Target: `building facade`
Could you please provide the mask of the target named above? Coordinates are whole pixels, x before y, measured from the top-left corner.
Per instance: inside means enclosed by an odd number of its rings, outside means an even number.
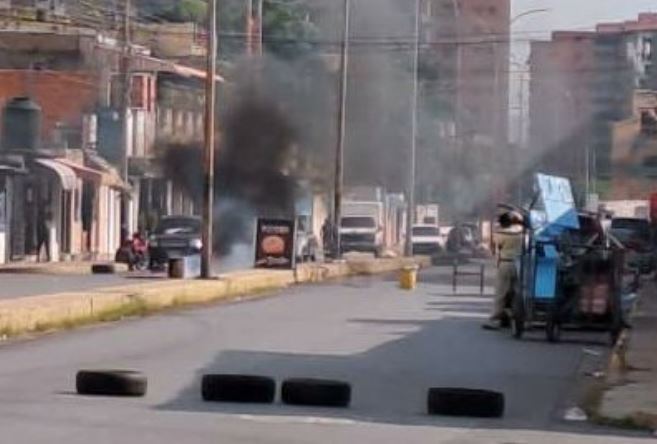
[[[657,37],[657,14],[640,14],[637,20],[618,23],[602,23],[592,32],[555,32],[550,41],[533,42],[531,58],[530,135],[532,151],[538,167],[554,173],[568,176],[580,185],[581,189],[624,198],[622,189],[629,190],[637,187],[625,187],[621,184],[640,173],[636,168],[629,172],[628,165],[636,161],[634,154],[650,148],[650,138],[642,128],[642,121],[648,125],[654,112],[647,106],[637,105],[637,98],[657,89],[657,71],[654,64],[653,43]]]
[[[30,29],[3,32],[0,54],[0,106],[18,97],[29,97],[40,108],[39,151],[27,150],[20,145],[5,149],[0,164],[5,226],[0,232],[5,248],[0,255],[5,260],[34,259],[37,255],[39,215],[37,209],[45,203],[53,211],[52,259],[112,257],[120,243],[122,233],[152,229],[162,215],[198,213],[198,206],[194,197],[188,196],[163,175],[157,159],[170,143],[197,144],[202,138],[203,81],[204,72],[154,57],[145,48],[135,48],[131,62],[130,89],[130,106],[125,114],[121,107],[120,49],[115,41],[89,29],[70,32],[59,30]],[[128,183],[119,178],[124,162],[124,152],[127,156]],[[128,213],[121,219],[121,195],[129,199]],[[121,121],[127,115],[127,132],[124,140]]]
[[[588,147],[594,143],[591,139],[591,126],[594,120],[593,98],[596,60],[595,55],[595,33],[579,32],[555,32],[550,42],[532,42],[530,63],[531,71],[530,94],[530,133],[532,153],[542,170],[551,173],[565,175],[576,181],[584,181],[587,170],[587,161],[585,157]]]
[[[425,165],[424,180],[429,181],[438,176],[443,178],[436,183],[437,192],[430,196],[423,196],[426,201],[441,201],[446,211],[455,211],[454,217],[466,217],[489,211],[490,202],[504,200],[509,186],[511,152],[508,133],[509,107],[509,82],[510,0],[427,0],[423,6],[422,46],[421,63],[423,111],[428,118],[423,119],[424,145],[420,165]],[[465,195],[459,191],[467,183],[473,192]]]

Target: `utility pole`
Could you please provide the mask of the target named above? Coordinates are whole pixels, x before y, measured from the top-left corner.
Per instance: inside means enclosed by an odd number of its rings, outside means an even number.
[[[123,180],[126,185],[129,181],[129,148],[131,145],[129,126],[131,99],[131,35],[130,31],[131,21],[131,0],[125,0],[125,5],[123,25],[123,48],[120,66],[121,84],[121,112],[122,116],[121,121],[121,146],[122,144],[120,173]],[[130,198],[123,192],[121,202],[121,222],[122,228],[121,232],[122,236],[121,242],[125,241],[124,236],[129,236],[130,222],[129,206]]]
[[[415,44],[413,58],[413,77],[411,119],[411,127],[410,156],[409,161],[410,165],[408,181],[408,201],[405,252],[405,256],[413,256],[412,237],[413,225],[415,218],[415,199],[416,177],[416,161],[417,141],[418,119],[419,70],[420,43],[421,5],[423,0],[415,0],[415,28],[414,32],[415,40]]]
[[[589,140],[586,140],[585,145],[585,187],[586,197],[587,203],[589,198],[592,191],[591,184],[592,180],[591,161],[591,149],[590,145]]]
[[[263,6],[264,0],[257,0],[256,8],[257,40],[258,55],[262,56],[264,52],[263,45],[264,44],[263,37],[263,29],[264,23],[263,25],[264,4]]]
[[[344,171],[343,167],[346,129],[347,96],[348,84],[349,50],[350,25],[351,13],[351,0],[344,0],[343,35],[341,45],[340,68],[339,95],[337,142],[335,164],[334,203],[334,223],[335,251],[337,259],[341,257],[341,242],[340,238],[341,214],[341,208],[342,200]]]
[[[245,28],[246,26],[246,52],[248,56],[253,55],[254,51],[254,26],[253,13],[254,9],[253,0],[246,0]]]
[[[455,150],[458,151],[459,160],[462,158],[461,141],[461,128],[462,128],[460,115],[461,103],[461,86],[462,64],[462,55],[460,37],[461,39],[461,11],[459,3],[459,0],[452,0],[452,5],[454,12],[455,25],[454,30],[455,50],[456,56],[455,65],[455,71],[456,73],[453,80],[455,87],[454,110],[454,133],[455,137],[453,142]]]
[[[202,232],[202,239],[201,276],[204,280],[212,278],[213,230],[214,188],[214,164],[215,132],[216,69],[217,49],[217,19],[216,0],[208,0],[208,27],[206,83],[205,102],[205,123],[204,128],[205,132],[204,157],[204,182]]]

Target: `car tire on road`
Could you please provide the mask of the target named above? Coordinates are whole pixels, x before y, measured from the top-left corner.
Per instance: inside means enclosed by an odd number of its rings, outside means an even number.
[[[76,376],[76,389],[78,394],[83,395],[114,396],[138,397],[145,396],[147,389],[147,377],[140,372],[128,370],[80,370]]]
[[[348,407],[351,400],[351,385],[345,382],[329,380],[305,378],[293,378],[283,382],[281,396],[283,403],[293,405],[327,407]]]
[[[94,264],[91,266],[91,270],[93,274],[113,274],[117,271],[114,264]]]
[[[269,404],[274,402],[276,390],[276,383],[274,379],[263,376],[218,374],[209,374],[202,377],[201,388],[201,393],[203,401],[220,402],[253,403]]]
[[[480,390],[460,388],[430,388],[428,394],[428,414],[435,415],[486,418],[499,418],[504,415],[505,405],[505,398],[502,393],[486,390]]]

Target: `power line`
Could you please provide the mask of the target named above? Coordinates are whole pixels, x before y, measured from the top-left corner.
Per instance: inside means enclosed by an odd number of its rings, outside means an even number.
[[[510,37],[517,35],[526,35],[544,33],[538,30],[513,33],[492,33],[474,34],[464,37],[439,39],[421,42],[420,47],[425,48],[444,46],[479,46],[499,44],[530,43],[537,40],[529,38],[518,39]],[[401,50],[412,50],[415,44],[414,40],[396,36],[392,37],[357,37],[350,39],[350,44],[354,46],[375,46],[388,47]],[[284,44],[306,44],[318,47],[339,47],[340,43],[335,40],[300,38],[279,37],[272,35],[263,35],[263,41],[271,43]],[[100,25],[107,29],[109,27],[106,21],[99,17],[86,14],[77,14],[73,21],[61,21],[51,20],[47,22],[65,26],[78,25],[95,29]],[[124,15],[122,12],[92,4],[87,1],[81,0],[79,3],[93,11],[114,16],[118,19]],[[155,34],[199,36],[200,32],[167,29],[151,30]],[[149,24],[155,21],[162,25],[171,24],[160,17],[150,14],[139,14],[129,14],[134,18],[148,18],[154,20],[148,23],[138,22],[139,25]],[[224,39],[245,39],[248,34],[240,31],[223,31],[217,35]],[[0,14],[0,18],[12,19],[16,21],[42,22],[38,20],[24,17],[18,18],[14,16]]]
[[[462,38],[479,40],[485,38],[500,38],[504,39],[507,37],[538,34],[536,35],[542,35],[549,34],[556,31],[553,29],[535,30],[496,32],[468,33],[467,36],[460,36],[457,41],[463,41]],[[133,19],[138,19],[140,18],[150,20],[149,22],[137,22],[140,24],[160,23],[165,25],[175,23],[166,20],[161,16],[147,13],[135,8],[133,13],[130,14]],[[408,36],[370,37],[361,37],[349,39],[352,41],[357,40],[366,41],[370,40],[381,41],[407,42],[413,45],[415,36]],[[87,5],[90,9],[119,16],[120,18],[125,14],[119,9],[112,9],[105,6],[95,5],[88,1],[80,0],[81,4]],[[561,32],[579,32],[594,31],[590,26],[583,25]],[[192,35],[194,32],[176,30],[162,30],[161,33],[171,34]],[[219,34],[220,36],[233,35],[244,38],[248,37],[248,33],[242,32],[224,32]],[[513,39],[512,42],[522,42],[522,40]],[[490,42],[499,42],[499,40],[495,39]],[[331,43],[340,44],[337,41]]]

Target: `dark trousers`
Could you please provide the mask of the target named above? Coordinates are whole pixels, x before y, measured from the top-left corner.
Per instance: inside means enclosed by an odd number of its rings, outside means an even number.
[[[46,261],[49,262],[51,261],[50,244],[50,236],[46,234],[41,234],[38,236],[37,247],[37,260],[41,262],[41,252],[43,247],[45,247],[46,257]]]

